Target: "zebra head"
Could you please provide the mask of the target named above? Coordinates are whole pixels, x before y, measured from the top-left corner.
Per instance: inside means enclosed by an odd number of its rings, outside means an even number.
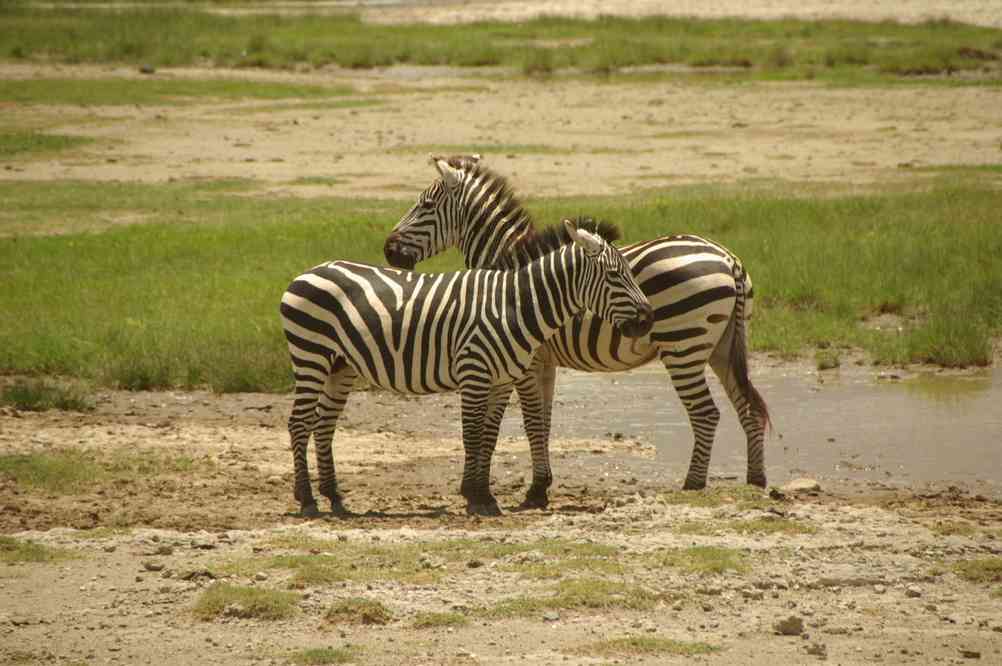
[[[399,268],[412,269],[416,263],[454,247],[462,252],[468,268],[493,266],[513,241],[532,227],[531,221],[504,178],[480,164],[480,156],[475,154],[448,157],[432,156],[431,162],[440,177],[418,197],[417,201],[395,226],[384,244],[384,254],[389,265]]]
[[[634,277],[630,266],[619,250],[598,235],[577,227],[570,219],[563,219],[564,227],[576,245],[582,250],[585,260],[580,283],[585,306],[601,318],[615,325],[624,336],[632,338],[643,337],[649,333],[653,324],[653,311],[647,298]]]

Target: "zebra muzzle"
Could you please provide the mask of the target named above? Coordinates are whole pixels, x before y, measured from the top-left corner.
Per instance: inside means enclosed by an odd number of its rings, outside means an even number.
[[[403,250],[396,236],[391,234],[387,239],[384,245],[384,255],[388,264],[395,268],[411,270],[415,267],[416,262],[414,257]]]
[[[650,305],[644,304],[640,309],[639,313],[636,319],[622,323],[619,328],[621,333],[625,336],[631,338],[639,338],[648,334],[652,328],[653,324],[653,311]]]

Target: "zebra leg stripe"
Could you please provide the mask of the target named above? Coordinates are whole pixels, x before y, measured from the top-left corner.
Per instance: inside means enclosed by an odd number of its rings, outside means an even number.
[[[698,371],[693,371],[692,367],[682,369],[670,366],[671,357],[663,355],[662,359],[671,376],[673,385],[687,412],[694,435],[694,444],[692,456],[683,489],[688,490],[697,490],[705,488],[707,482],[708,470],[716,428],[720,417],[720,413],[714,402],[704,375],[704,366],[700,365]]]
[[[356,374],[349,366],[341,365],[328,376],[317,406],[318,420],[314,433],[319,481],[319,493],[330,501],[332,512],[336,514],[343,514],[347,513],[338,490],[332,451],[332,444],[337,422],[344,409],[345,405],[353,387]]]
[[[291,416],[288,422],[294,466],[294,497],[300,504],[300,508],[302,516],[311,517],[318,515],[317,505],[311,490],[307,454],[309,439],[316,422],[316,407],[317,393],[298,387]]]
[[[548,505],[548,489],[552,483],[552,474],[548,447],[550,430],[553,390],[556,367],[550,358],[539,352],[528,372],[516,384],[523,413],[524,429],[529,440],[533,474],[533,480],[519,509],[544,508]]]
[[[496,499],[490,491],[491,471],[492,461],[497,442],[501,422],[512,392],[512,384],[493,387],[490,393],[485,414],[484,425],[477,457],[477,465],[476,472],[477,486],[483,492],[478,501],[482,506],[482,512],[500,516],[501,512]]]
[[[479,458],[481,444],[483,440],[484,426],[490,394],[491,385],[479,382],[467,381],[461,385],[462,427],[465,461],[460,493],[467,501],[467,514],[483,513],[491,508],[486,505],[490,496],[489,485],[485,485],[479,474]],[[497,515],[492,512],[485,515]]]

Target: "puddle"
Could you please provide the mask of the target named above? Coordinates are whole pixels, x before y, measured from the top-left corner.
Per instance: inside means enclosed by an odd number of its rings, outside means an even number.
[[[851,368],[821,374],[800,369],[765,368],[754,368],[753,379],[769,405],[775,427],[766,442],[767,471],[771,482],[780,484],[796,476],[835,479],[870,480],[899,484],[951,481],[988,483],[989,488],[1002,493],[1002,370],[996,369],[970,376],[946,376],[931,373],[897,379],[880,379],[873,368]],[[566,371],[559,372],[554,415],[554,438],[567,437],[609,438],[619,432],[626,440],[656,444],[658,470],[649,470],[648,476],[682,478],[688,465],[692,439],[687,418],[663,368],[653,364],[630,373],[594,374]],[[710,385],[722,415],[711,462],[711,476],[745,478],[745,439],[735,415],[714,377]],[[511,409],[503,427],[503,435],[520,436],[520,421]]]

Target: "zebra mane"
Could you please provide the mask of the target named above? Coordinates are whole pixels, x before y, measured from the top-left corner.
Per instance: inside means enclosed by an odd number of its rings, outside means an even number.
[[[508,252],[498,260],[495,268],[506,270],[515,269],[573,242],[564,225],[561,223],[524,235],[512,245]],[[609,243],[619,240],[621,236],[620,230],[615,224],[586,217],[580,216],[571,220],[577,228],[597,234]]]
[[[474,211],[473,217],[470,221],[470,230],[477,229],[488,224],[497,224],[497,220],[504,220],[507,227],[522,226],[531,231],[534,227],[534,222],[530,214],[524,207],[505,177],[499,174],[479,160],[479,156],[454,155],[444,159],[453,168],[463,170],[469,174],[467,182],[480,182],[477,200],[484,203],[479,210]]]

